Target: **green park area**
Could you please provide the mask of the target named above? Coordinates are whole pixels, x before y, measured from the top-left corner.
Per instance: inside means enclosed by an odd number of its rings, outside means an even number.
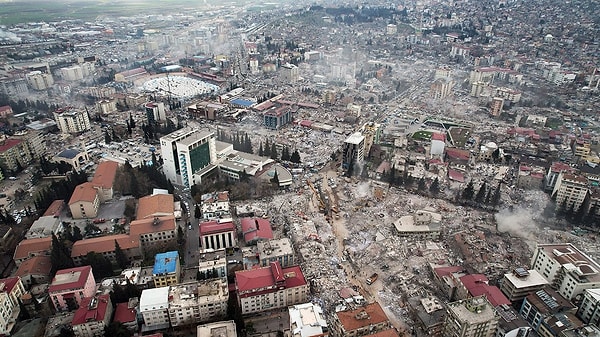
[[[418,140],[427,141],[431,139],[433,132],[429,131],[425,131],[421,130],[414,133],[413,132],[412,138],[416,140]]]

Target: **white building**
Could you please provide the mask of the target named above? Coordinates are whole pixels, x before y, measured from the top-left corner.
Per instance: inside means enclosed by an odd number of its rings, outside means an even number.
[[[320,335],[328,332],[328,326],[323,314],[322,308],[318,305],[311,303],[304,303],[288,307],[290,319],[290,328],[291,336],[296,337],[308,337]]]
[[[212,321],[226,316],[229,296],[227,280],[224,278],[213,279],[196,282],[183,283],[175,286],[171,286],[169,292],[169,309],[168,309],[171,325],[173,327],[184,325],[195,324],[208,321]]]
[[[527,270],[523,268],[517,268],[511,273],[505,274],[500,288],[501,290],[511,302],[517,301],[525,298],[528,294],[542,289],[550,283],[536,270]]]
[[[63,133],[77,133],[89,130],[91,126],[89,118],[87,111],[83,110],[77,110],[71,107],[59,109],[53,112],[54,118],[60,131]]]
[[[223,321],[211,323],[206,324],[197,326],[197,336],[202,337],[237,337],[236,326],[234,320],[228,321]]]
[[[144,105],[148,121],[151,122],[165,121],[166,120],[166,116],[165,107],[163,102],[149,102]]]
[[[170,181],[190,187],[195,184],[201,182],[201,178],[217,167],[214,164],[217,159],[214,133],[190,128],[184,128],[161,138],[161,153],[163,160],[163,170],[166,176]]]
[[[35,90],[40,91],[50,89],[54,84],[54,80],[51,74],[45,73],[40,72],[42,71],[33,71],[26,75],[27,83]]]
[[[589,324],[593,324],[597,326],[600,324],[600,289],[586,289],[583,294],[583,299],[581,303],[577,312],[577,316],[581,318],[584,323]]]
[[[532,269],[537,271],[558,290],[556,291],[570,301],[588,289],[600,288],[600,266],[588,256],[569,243],[565,244],[538,244],[532,259]]]
[[[360,132],[356,132],[348,137],[344,142],[343,146],[342,161],[342,169],[347,170],[352,166],[359,164],[364,160],[364,146],[365,138]],[[357,168],[353,167],[354,171]]]
[[[165,287],[147,289],[143,290],[140,299],[140,312],[143,318],[144,324],[142,331],[149,331],[168,328],[170,326],[169,313],[169,286]]]

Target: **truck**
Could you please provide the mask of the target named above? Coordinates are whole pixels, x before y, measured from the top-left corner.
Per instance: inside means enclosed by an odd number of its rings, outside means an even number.
[[[373,274],[368,278],[366,280],[367,285],[371,285],[377,280],[378,276],[378,275],[379,274],[375,273]]]

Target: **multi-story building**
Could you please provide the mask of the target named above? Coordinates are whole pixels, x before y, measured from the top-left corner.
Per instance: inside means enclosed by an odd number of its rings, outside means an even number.
[[[21,263],[21,264],[15,273],[15,276],[19,276],[24,284],[29,288],[32,284],[43,284],[51,282],[49,277],[51,270],[51,259],[49,256],[41,255],[39,256],[35,256],[28,259]]]
[[[286,105],[278,106],[274,106],[263,112],[263,122],[266,127],[273,130],[277,130],[289,123],[292,122],[292,114],[290,106]]]
[[[293,64],[285,63],[287,64],[282,65],[281,67],[281,71],[282,79],[287,82],[289,83],[293,83],[298,81],[299,79],[299,70],[297,66]]]
[[[76,187],[68,203],[73,219],[94,218],[97,216],[101,201],[96,190],[92,182],[87,182],[76,186]]]
[[[116,243],[129,261],[137,260],[142,258],[140,250],[139,238],[128,234],[119,234],[115,235],[112,235],[90,238],[83,240],[79,240],[73,243],[71,250],[71,257],[76,267],[86,264],[86,257],[88,253],[92,252],[100,254],[113,263],[113,264],[118,265],[117,257],[116,256]]]
[[[169,251],[171,252],[160,253],[155,255],[155,261],[153,269],[153,279],[155,287],[160,287],[167,286],[179,283],[180,278],[181,268],[179,258],[179,253],[176,251]]]
[[[502,305],[495,308],[499,318],[497,329],[495,336],[498,337],[504,336],[505,337],[527,337],[532,335],[532,329],[529,325],[527,321],[520,317],[518,313],[512,306],[506,305]]]
[[[153,194],[155,195],[146,196],[138,199],[138,206],[136,214],[136,220],[159,217],[170,216],[174,215],[175,210],[174,199],[174,195],[170,194]]]
[[[451,95],[455,82],[450,79],[446,78],[439,78],[432,83],[430,87],[430,95],[435,99],[442,99]]]
[[[545,173],[543,167],[536,166],[532,166],[520,165],[518,174],[516,187],[529,190],[539,190],[543,185]]]
[[[269,219],[255,217],[255,218],[246,217],[241,219],[240,220],[240,225],[244,239],[245,243],[249,245],[251,244],[255,244],[258,242],[273,239],[273,232],[270,223]]]
[[[0,279],[0,291],[8,294],[10,305],[14,307],[18,307],[20,298],[25,292],[24,284],[19,276],[13,276],[5,279]]]
[[[290,331],[293,337],[298,337],[321,336],[327,335],[329,329],[323,313],[322,309],[319,305],[311,303],[304,303],[291,306],[288,308],[290,320]]]
[[[223,278],[227,277],[227,258],[225,249],[213,250],[215,249],[205,249],[200,252],[198,270],[201,279]]]
[[[166,116],[164,103],[160,102],[149,102],[144,105],[144,106],[148,123],[152,123],[153,124],[157,122],[166,121]]]
[[[205,194],[201,196],[201,218],[207,220],[218,219],[223,217],[228,218],[230,217],[229,196],[228,191],[220,191],[222,192],[217,192]]]
[[[86,150],[81,151],[77,149],[70,148],[62,151],[51,158],[51,161],[57,163],[65,163],[70,164],[73,169],[79,172],[91,161],[89,155]]]
[[[84,266],[67,269],[57,271],[48,289],[48,293],[56,311],[69,311],[77,309],[81,305],[83,298],[95,296],[96,286],[91,266]]]
[[[32,71],[26,75],[27,82],[31,88],[35,90],[40,91],[51,89],[54,84],[54,80],[51,74],[40,72],[42,71]]]
[[[13,259],[18,267],[26,260],[32,257],[37,256],[49,256],[51,251],[52,241],[51,237],[43,237],[45,238],[40,238],[23,240],[18,244],[14,254]]]
[[[98,165],[94,174],[93,178],[91,182],[93,186],[97,191],[99,198],[101,202],[105,202],[113,198],[114,188],[114,182],[116,174],[119,164],[113,161],[101,161]]]
[[[19,96],[29,94],[28,81],[26,78],[4,78],[0,80],[0,92],[1,92],[8,96]]]
[[[600,289],[586,289],[583,294],[583,298],[580,304],[577,312],[577,316],[581,318],[583,322],[589,324],[600,325]]]
[[[152,331],[162,329],[170,328],[169,310],[169,292],[170,286],[157,288],[144,289],[141,295],[139,305],[140,312],[142,316],[143,322],[142,331]]]
[[[364,153],[368,154],[370,152],[371,148],[374,144],[379,144],[380,139],[382,131],[381,125],[379,123],[369,122],[363,125],[361,129],[361,134],[365,137],[364,142]]]
[[[573,300],[586,289],[600,288],[600,266],[595,261],[571,244],[538,244],[532,259],[532,269],[537,271],[563,296],[569,300]]]
[[[257,248],[260,265],[264,267],[269,266],[271,263],[277,261],[283,269],[297,264],[295,257],[294,250],[290,238],[282,238],[280,239],[274,239],[257,242]]]
[[[0,332],[7,335],[9,334],[16,323],[20,312],[20,299],[23,294],[25,294],[25,289],[20,277],[16,276],[11,277],[0,280]]]
[[[19,170],[19,168],[25,168],[31,163],[34,158],[39,158],[40,156],[39,152],[41,145],[39,135],[40,134],[31,132],[28,137],[26,132],[9,138],[5,136],[0,137],[0,166],[7,172]]]
[[[114,322],[118,322],[122,324],[128,330],[133,333],[138,331],[137,312],[137,307],[139,303],[139,298],[131,298],[128,302],[119,303],[116,305],[113,320]]]
[[[414,214],[400,217],[394,224],[397,234],[402,237],[406,237],[418,239],[430,239],[432,240],[439,239],[440,235],[441,223],[442,218],[441,214],[428,210],[419,210]]]
[[[177,231],[177,225],[174,216],[166,216],[162,217],[159,217],[135,220],[130,223],[130,235],[139,238],[141,254],[145,254],[176,247]]]
[[[222,321],[200,325],[197,326],[197,336],[218,337],[237,337],[236,326],[234,320],[228,321]]]
[[[553,191],[555,187],[561,172],[565,171],[572,174],[575,170],[569,165],[565,163],[561,162],[554,162],[548,170],[544,180],[545,181],[544,190],[547,191]]]
[[[364,157],[364,146],[365,138],[360,132],[356,132],[348,137],[344,142],[343,146],[342,155],[342,169],[348,170],[352,167],[353,171],[357,169],[355,166],[363,161]]]
[[[113,308],[109,294],[104,294],[96,296],[84,298],[81,303],[81,306],[76,310],[71,324],[75,337],[104,337],[105,329],[110,323],[112,318]]]
[[[237,299],[240,306],[242,314],[246,315],[255,313],[307,302],[309,290],[308,285],[301,270],[298,266],[283,269],[278,262],[273,262],[270,266],[251,270],[237,271],[235,274],[235,283],[237,294]]]
[[[185,325],[195,324],[203,322],[212,321],[225,317],[227,313],[227,307],[229,296],[228,287],[226,279],[216,279],[185,283],[170,287],[169,298],[169,313],[171,326],[175,327]]]
[[[88,113],[84,110],[78,110],[72,107],[68,107],[59,109],[53,112],[54,118],[60,131],[63,133],[78,133],[83,132],[89,130],[91,126]]]
[[[225,219],[221,220],[215,220],[203,222],[199,224],[200,230],[199,229],[200,243],[203,249],[214,249],[216,250],[224,248],[228,248],[236,246],[237,242],[236,226],[231,219]]]
[[[118,111],[117,106],[117,101],[114,99],[103,99],[97,102],[96,103],[96,109],[97,113],[104,115],[109,115],[107,114],[115,113]]]
[[[540,273],[535,270],[527,270],[524,268],[515,268],[512,273],[504,274],[503,280],[501,284],[501,290],[508,299],[512,302],[519,301],[526,297],[529,294],[545,288],[549,283]]]
[[[447,306],[447,313],[443,327],[443,336],[469,337],[490,337],[494,335],[499,319],[494,308],[484,295],[450,303]]]
[[[375,302],[353,310],[342,311],[334,313],[332,324],[332,332],[334,336],[345,337],[358,337],[370,335],[385,331],[391,328],[391,324],[387,316],[381,307],[379,303]]]
[[[547,287],[532,294],[530,294],[524,298],[519,314],[527,321],[536,332],[538,331],[540,326],[545,319],[561,313],[563,314],[568,313],[574,314],[578,308],[558,293]]]
[[[203,176],[207,175],[215,168],[214,164],[216,160],[215,136],[213,132],[208,132],[190,128],[185,128],[176,131],[160,139],[161,147],[161,153],[163,161],[163,170],[167,179],[175,183],[182,184],[188,187],[200,182]]]
[[[587,178],[579,175],[568,173],[564,171],[559,174],[558,179],[552,193],[552,197],[556,197],[556,202],[557,208],[565,207],[565,209],[572,209],[576,212],[582,205],[588,193],[589,185]]]
[[[500,97],[493,97],[490,106],[490,115],[493,117],[497,117],[501,115],[504,104],[504,99]]]

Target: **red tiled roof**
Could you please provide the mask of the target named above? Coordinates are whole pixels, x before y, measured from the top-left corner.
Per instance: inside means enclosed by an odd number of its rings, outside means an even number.
[[[20,279],[18,276],[15,276],[7,278],[3,279],[0,279],[0,284],[4,284],[3,289],[1,289],[1,291],[5,291],[6,293],[10,293],[13,289],[19,280]]]
[[[173,215],[169,216],[165,216],[158,218],[152,218],[140,219],[130,222],[130,235],[136,237],[143,234],[159,232],[168,231],[175,231],[177,227],[174,216]]]
[[[439,277],[447,276],[450,275],[454,273],[460,272],[464,270],[464,268],[460,266],[449,266],[445,267],[439,267],[434,269],[433,272]]]
[[[147,196],[139,198],[136,219],[142,219],[155,216],[159,216],[174,215],[174,196],[171,194],[157,194],[155,195]]]
[[[376,302],[369,304],[364,307],[353,310],[337,312],[336,314],[345,331],[348,332],[372,325],[383,323],[389,320],[379,303]],[[362,312],[365,313],[366,318],[358,319]]]
[[[6,151],[11,148],[21,143],[23,141],[19,139],[11,139],[9,138],[0,143],[0,152],[2,152]]]
[[[41,238],[29,239],[21,241],[18,245],[15,251],[14,258],[16,260],[22,259],[28,257],[30,253],[43,252],[50,252],[51,248],[51,237]]]
[[[504,304],[512,304],[502,293],[498,287],[488,285],[488,280],[486,276],[481,274],[469,274],[459,278],[471,296],[476,297],[481,295],[485,295],[486,297],[494,307]]]
[[[224,222],[220,223],[216,221],[207,221],[199,224],[200,228],[200,236],[226,232],[235,231],[235,226],[232,221]]]
[[[59,270],[56,274],[51,283],[48,289],[48,293],[57,292],[69,289],[78,289],[83,288],[91,271],[91,266],[84,266],[67,269]],[[68,274],[71,273],[79,273],[79,276],[77,280],[73,282],[55,284],[55,283],[60,275]]]
[[[398,331],[392,328],[385,330],[373,334],[365,335],[365,337],[398,337],[399,335]]]
[[[136,310],[133,308],[129,308],[128,303],[126,302],[124,303],[118,303],[116,306],[113,321],[123,323],[127,323],[132,322],[136,320]]]
[[[305,127],[312,127],[310,126],[314,123],[312,121],[308,120],[303,120],[299,122],[299,125]]]
[[[295,266],[283,269],[281,267],[278,262],[273,262],[271,266],[259,268],[251,270],[237,271],[235,274],[236,282],[236,286],[239,296],[243,297],[247,297],[255,295],[262,289],[269,288],[275,288],[277,281],[284,282],[285,288],[291,288],[306,285],[306,281],[302,272],[299,266]],[[273,264],[277,264],[274,268]]]
[[[464,174],[461,173],[461,172],[451,169],[448,170],[448,175],[449,179],[463,183],[465,181]]]
[[[431,140],[445,141],[445,134],[441,133],[434,132],[433,134],[432,132]]]
[[[250,242],[254,240],[265,239],[272,239],[273,235],[269,220],[262,218],[242,218],[240,221],[243,235],[246,242]]]
[[[134,235],[122,234],[117,235],[113,235],[79,240],[73,244],[71,252],[71,257],[79,257],[84,256],[91,252],[101,253],[115,251],[115,240],[121,249],[125,250],[139,247],[139,238]]]
[[[51,204],[47,209],[43,215],[44,216],[51,216],[58,217],[64,206],[64,201],[62,200],[56,200],[51,203]]]
[[[95,186],[99,186],[107,189],[112,188],[118,166],[118,163],[113,161],[104,161],[99,163],[93,178],[92,182]]]
[[[39,255],[28,259],[21,263],[21,264],[14,275],[22,277],[29,275],[49,275],[52,267],[51,262],[51,257],[43,255]]]
[[[464,150],[456,148],[446,148],[446,153],[450,158],[464,160],[468,160],[470,157],[470,153],[468,150]]]
[[[97,196],[97,191],[94,186],[91,182],[87,182],[81,184],[76,187],[69,201],[69,205],[79,202],[83,201],[88,202],[93,202]]]
[[[80,306],[76,311],[73,318],[72,323],[73,326],[83,324],[89,322],[98,322],[103,321],[107,312],[107,308],[110,303],[110,298],[109,294],[105,294],[94,297],[87,297],[83,299]],[[97,304],[93,306],[89,306],[92,301],[97,301]]]

